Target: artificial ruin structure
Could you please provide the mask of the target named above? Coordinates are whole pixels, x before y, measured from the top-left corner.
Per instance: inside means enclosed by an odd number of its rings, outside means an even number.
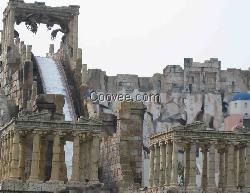
[[[223,121],[228,113],[228,104],[232,95],[236,92],[250,90],[250,70],[231,69],[222,70],[220,61],[215,57],[202,63],[194,62],[192,58],[184,58],[184,68],[178,65],[169,65],[164,68],[162,73],[157,73],[150,77],[139,77],[135,75],[119,74],[115,76],[107,76],[105,71],[98,69],[87,69],[87,65],[82,63],[82,52],[78,45],[78,24],[79,6],[73,6],[51,7],[42,2],[26,3],[22,0],[10,0],[4,12],[3,17],[4,28],[1,32],[0,83],[0,125],[1,129],[0,154],[0,166],[1,192],[88,192],[133,193],[181,191],[190,192],[249,192],[248,185],[248,174],[242,170],[249,169],[248,129],[241,128],[234,132],[223,132]],[[52,30],[50,38],[55,39],[58,32],[63,32],[60,48],[54,53],[54,45],[50,45],[47,57],[37,57],[32,54],[32,45],[27,45],[20,40],[21,34],[15,30],[15,26],[23,22],[31,32],[36,33],[39,24],[46,24],[48,30]],[[160,96],[158,101],[125,102],[114,101],[94,102],[89,98],[90,90],[99,93],[130,94],[133,98],[137,94],[145,95],[156,94]],[[219,168],[219,183],[214,182],[212,165],[215,156],[215,168]],[[185,154],[185,160],[176,167],[179,157]],[[195,182],[195,176],[201,180],[202,184],[199,188]],[[54,76],[52,81],[48,75],[52,71]],[[237,176],[237,180],[231,179],[232,175]],[[195,156],[195,151],[200,157]],[[184,178],[184,184],[180,183]]]
[[[218,131],[207,129],[204,124],[205,123],[197,122],[192,124],[184,126],[174,127],[168,131],[152,136],[150,140],[150,187],[148,192],[166,192],[170,190],[177,192],[179,191],[184,192],[249,192],[250,184],[250,146],[249,142],[250,132],[246,129],[240,129],[234,132]],[[196,165],[197,149],[201,147],[202,158],[201,185],[197,187],[196,178],[197,170]],[[183,171],[178,170],[178,155],[179,151],[184,151],[184,163]],[[216,153],[218,154],[219,162],[216,168]],[[181,186],[177,176],[182,176]],[[216,184],[216,173],[218,173],[218,181]]]

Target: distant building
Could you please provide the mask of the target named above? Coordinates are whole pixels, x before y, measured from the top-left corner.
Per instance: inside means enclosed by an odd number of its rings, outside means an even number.
[[[232,131],[238,126],[242,127],[243,126],[247,128],[250,128],[250,93],[245,92],[241,92],[234,95],[230,103],[229,104],[229,116],[225,118],[224,122],[225,130],[228,131]]]

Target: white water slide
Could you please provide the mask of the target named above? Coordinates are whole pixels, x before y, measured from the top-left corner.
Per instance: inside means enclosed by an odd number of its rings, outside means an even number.
[[[65,115],[65,121],[71,121],[75,119],[75,115],[73,106],[72,101],[70,97],[69,91],[67,87],[67,84],[62,71],[60,68],[52,58],[48,57],[35,57],[37,63],[45,94],[60,94],[64,95],[65,100],[65,104],[63,110],[63,111]],[[71,177],[72,169],[73,146],[72,142],[66,142],[65,149],[65,155],[67,170],[67,175],[69,179]]]

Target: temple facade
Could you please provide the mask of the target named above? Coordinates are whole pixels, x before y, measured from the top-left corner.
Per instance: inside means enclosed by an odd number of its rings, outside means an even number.
[[[249,140],[250,134],[248,130],[240,129],[234,132],[210,130],[204,127],[204,123],[197,122],[192,124],[184,126],[174,127],[167,132],[160,133],[155,135],[150,138],[150,187],[147,192],[167,192],[169,191],[182,192],[249,192],[250,184],[250,147]],[[197,155],[199,148],[202,159],[202,165],[200,177],[201,179],[201,183],[199,187],[197,184]],[[178,154],[183,153],[184,155],[183,160],[180,160]]]

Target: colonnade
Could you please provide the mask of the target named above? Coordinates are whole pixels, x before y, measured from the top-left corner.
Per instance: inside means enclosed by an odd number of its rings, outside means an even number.
[[[34,131],[28,136],[27,132],[12,131],[1,136],[0,147],[0,181],[9,180],[17,180],[39,182],[45,182],[46,178],[45,174],[46,168],[48,144],[49,140],[53,139],[51,171],[49,182],[61,182],[65,183],[67,180],[67,171],[65,161],[65,155],[64,146],[66,141],[65,134],[61,132],[55,132],[47,136],[44,132],[38,132]],[[93,182],[99,182],[98,177],[99,141],[99,136],[94,135],[86,137],[86,133],[76,133],[72,135],[73,143],[72,173],[70,182],[75,183],[84,183],[86,179]],[[32,146],[31,165],[28,169],[30,171],[28,177],[27,174],[27,154],[27,140],[32,138]]]
[[[150,149],[150,174],[149,179],[150,187],[169,186],[179,187],[178,176],[178,156],[179,150],[184,150],[184,186],[185,190],[194,190],[198,189],[196,181],[197,167],[196,169],[197,148],[201,149],[202,156],[201,181],[201,189],[204,191],[211,191],[220,190],[224,191],[229,190],[235,190],[241,188],[250,188],[250,143],[242,142],[236,142],[226,141],[222,143],[218,141],[211,141],[206,143],[196,140],[187,141],[167,140],[159,140],[158,143],[151,144]],[[218,153],[219,167],[219,171],[216,171],[215,158]],[[218,183],[216,183],[215,176],[218,172]]]

